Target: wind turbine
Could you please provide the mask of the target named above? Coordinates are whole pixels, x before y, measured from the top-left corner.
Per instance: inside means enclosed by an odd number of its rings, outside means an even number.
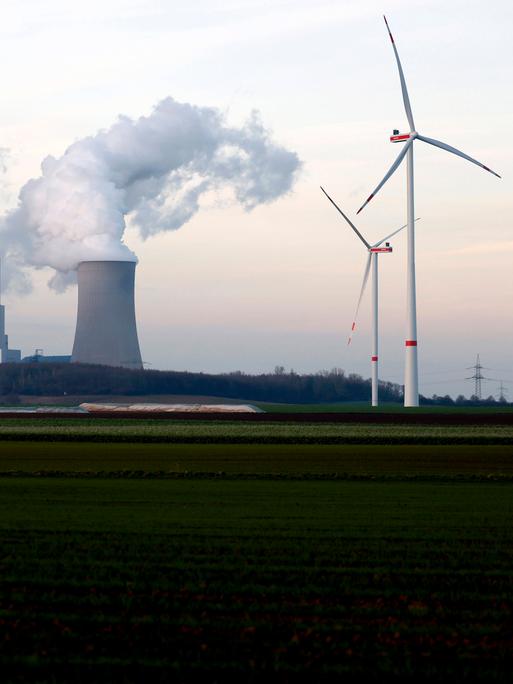
[[[357,214],[364,208],[393,174],[406,156],[407,160],[407,233],[408,237],[407,256],[407,338],[405,344],[405,383],[404,404],[407,408],[419,406],[418,395],[417,329],[416,310],[415,251],[414,218],[414,183],[413,144],[415,140],[419,140],[461,157],[500,178],[499,175],[483,164],[457,149],[438,140],[421,135],[416,131],[404,75],[396,46],[385,17],[386,25],[392,44],[398,68],[404,106],[410,129],[409,133],[400,134],[398,130],[394,130],[390,140],[395,143],[400,142],[406,143],[403,148],[382,180],[360,208]]]
[[[365,291],[370,271],[372,265],[372,343],[371,366],[371,381],[372,385],[371,402],[373,407],[378,406],[378,346],[379,340],[378,329],[378,256],[382,253],[392,253],[392,248],[387,241],[406,227],[406,224],[401,227],[374,244],[370,244],[340,208],[321,186],[321,190],[353,230],[364,245],[368,253],[368,257],[366,262],[362,284],[348,342],[349,345],[352,338],[352,334],[356,327],[356,322],[360,305]],[[384,247],[380,246],[385,243]]]

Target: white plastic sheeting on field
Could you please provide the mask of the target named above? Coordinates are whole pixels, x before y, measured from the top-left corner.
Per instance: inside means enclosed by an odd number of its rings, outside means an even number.
[[[259,413],[264,411],[253,405],[247,404],[170,404],[139,403],[135,404],[81,403],[80,408],[90,413],[103,412],[143,412],[147,413],[158,412],[158,413],[167,412],[171,413],[176,412],[215,413],[222,412],[245,413]]]

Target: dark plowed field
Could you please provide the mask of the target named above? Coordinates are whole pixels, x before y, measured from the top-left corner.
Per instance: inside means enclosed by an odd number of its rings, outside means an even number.
[[[281,423],[325,423],[356,424],[425,425],[448,426],[513,425],[513,412],[509,413],[394,413],[379,412],[375,413],[362,412],[340,413],[336,412],[316,413],[274,413],[196,412],[142,412],[132,411],[114,412],[105,411],[94,413],[55,413],[42,411],[37,413],[4,412],[0,415],[0,419],[39,420],[58,419],[84,420],[99,419],[133,420],[226,421],[235,421]]]

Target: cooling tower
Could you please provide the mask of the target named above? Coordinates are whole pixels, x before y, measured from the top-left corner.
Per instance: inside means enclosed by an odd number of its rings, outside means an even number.
[[[143,368],[139,346],[136,325],[134,299],[135,262],[127,261],[84,261],[78,265],[78,298],[77,323],[71,361],[76,362],[139,369]]]

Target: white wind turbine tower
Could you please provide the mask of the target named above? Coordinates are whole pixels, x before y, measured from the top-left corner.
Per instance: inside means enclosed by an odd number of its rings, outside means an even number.
[[[376,243],[372,245],[367,241],[356,227],[321,186],[321,190],[346,221],[356,234],[364,245],[368,253],[368,257],[366,262],[362,284],[348,342],[349,345],[352,338],[352,334],[356,327],[356,322],[360,305],[363,297],[372,265],[372,343],[371,366],[372,397],[371,402],[373,407],[378,406],[378,354],[379,336],[378,313],[378,257],[380,253],[392,253],[392,247],[386,241],[406,227],[406,224],[396,230]],[[385,247],[381,246],[385,241]]]
[[[408,237],[407,258],[407,338],[405,344],[405,383],[404,404],[407,408],[419,406],[418,395],[417,331],[416,316],[415,248],[414,235],[414,185],[413,144],[415,140],[419,140],[454,154],[471,162],[500,178],[500,176],[489,168],[473,158],[449,145],[434,139],[419,134],[415,129],[411,107],[403,71],[397,50],[387,22],[386,17],[384,17],[387,28],[392,44],[398,68],[406,116],[410,127],[409,133],[401,134],[396,129],[390,138],[391,142],[404,142],[405,145],[385,176],[358,211],[358,214],[377,193],[400,165],[405,156],[407,157],[407,233]]]

